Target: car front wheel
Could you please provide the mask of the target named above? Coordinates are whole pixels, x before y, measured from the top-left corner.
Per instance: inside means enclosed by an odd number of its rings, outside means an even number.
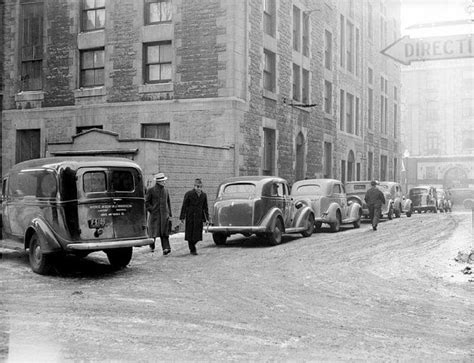
[[[35,232],[30,239],[29,252],[29,260],[32,271],[39,274],[44,275],[49,273],[52,267],[52,261],[54,256],[51,254],[44,254],[41,247],[40,241],[37,234]]]
[[[114,268],[121,269],[127,266],[131,260],[133,251],[133,247],[127,247],[125,248],[121,248],[113,249],[106,251],[107,256],[110,263]]]
[[[306,221],[306,230],[302,232],[302,236],[305,237],[309,237],[312,235],[314,228],[314,215],[311,213],[310,213]]]
[[[330,223],[330,228],[332,232],[338,232],[340,230],[341,222],[341,216],[339,212],[339,210],[336,215],[336,221],[332,223]]]
[[[283,226],[280,218],[276,218],[275,225],[272,232],[269,233],[267,237],[268,241],[271,245],[276,245],[280,244],[282,240]]]

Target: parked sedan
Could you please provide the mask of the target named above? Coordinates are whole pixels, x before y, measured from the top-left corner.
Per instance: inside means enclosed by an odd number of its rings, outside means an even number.
[[[362,216],[365,218],[369,218],[369,211],[368,207],[365,202],[365,195],[367,190],[371,188],[371,181],[353,181],[351,182],[347,182],[345,183],[347,195],[347,199],[361,204],[362,208]],[[381,217],[387,217],[390,221],[393,217],[393,201],[389,192],[383,188],[377,186],[384,194],[386,202],[382,206],[381,213]]]
[[[314,212],[315,218],[315,229],[320,229],[323,223],[328,224],[333,232],[337,232],[342,224],[353,224],[354,228],[359,228],[362,212],[360,203],[352,201],[348,201],[343,184],[339,180],[329,179],[309,179],[299,181],[294,183],[291,194],[295,202],[299,201],[311,207]]]
[[[402,188],[400,184],[396,182],[383,181],[379,183],[380,188],[383,189],[389,193],[393,204],[393,210],[395,217],[399,218],[403,212],[407,217],[411,217],[412,213],[412,201],[408,198],[403,195]]]
[[[413,210],[419,213],[429,211],[436,213],[438,209],[437,206],[437,197],[436,188],[432,186],[421,185],[410,189],[409,194],[410,198],[413,203]]]
[[[278,177],[270,176],[248,176],[231,178],[221,183],[218,188],[216,201],[214,204],[212,222],[208,229],[213,235],[213,239],[216,245],[223,245],[230,235],[239,233],[248,236],[253,234],[266,239],[272,246],[281,243],[283,233],[301,233],[305,238],[312,235],[314,227],[314,214],[311,208],[299,202],[294,203],[290,197],[288,184],[286,180]]]

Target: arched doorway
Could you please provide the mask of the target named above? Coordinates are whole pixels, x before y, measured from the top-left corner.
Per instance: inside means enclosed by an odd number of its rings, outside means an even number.
[[[347,181],[352,181],[354,180],[355,170],[355,159],[354,152],[351,150],[350,150],[348,155],[347,164]]]
[[[295,177],[296,181],[304,179],[305,175],[304,167],[305,155],[305,141],[302,132],[299,132],[299,133],[296,138],[296,156]]]
[[[466,171],[459,167],[453,167],[446,171],[445,175],[444,176],[444,188],[463,188],[468,187],[468,180]]]

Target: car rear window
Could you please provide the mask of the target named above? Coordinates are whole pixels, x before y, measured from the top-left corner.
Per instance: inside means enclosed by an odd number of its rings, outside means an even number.
[[[126,170],[114,170],[113,172],[112,170],[111,183],[111,187],[112,191],[119,191],[132,192],[134,189],[134,181],[133,176],[131,172]]]
[[[227,198],[246,198],[253,197],[255,193],[256,187],[253,183],[239,183],[237,184],[231,184],[224,186],[220,194],[220,197]]]
[[[83,178],[83,189],[85,193],[94,193],[110,191],[114,192],[118,191],[125,192],[131,192],[135,190],[133,174],[127,170],[112,170],[108,175],[106,171],[89,171],[84,173]],[[107,181],[108,176],[110,179],[110,183],[109,188]]]
[[[300,185],[293,189],[292,192],[293,195],[320,195],[322,194],[322,190],[321,185],[317,184],[303,184],[305,185]]]
[[[415,195],[417,195],[428,194],[428,190],[423,188],[415,188],[417,189],[412,189],[410,190],[410,194]]]

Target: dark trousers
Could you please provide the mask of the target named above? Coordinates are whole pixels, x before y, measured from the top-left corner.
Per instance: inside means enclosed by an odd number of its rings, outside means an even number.
[[[197,241],[188,241],[188,244],[190,252],[196,252],[196,247]]]
[[[377,226],[379,222],[381,211],[381,205],[368,205],[369,211],[369,216],[371,223],[373,227],[377,227]]]
[[[171,250],[169,239],[169,236],[163,236],[161,237],[160,237],[162,249],[165,250]],[[150,244],[150,247],[154,249],[155,247],[155,242],[151,243],[153,244]],[[155,241],[157,240],[155,239],[159,237],[156,237],[155,237],[154,241]]]

